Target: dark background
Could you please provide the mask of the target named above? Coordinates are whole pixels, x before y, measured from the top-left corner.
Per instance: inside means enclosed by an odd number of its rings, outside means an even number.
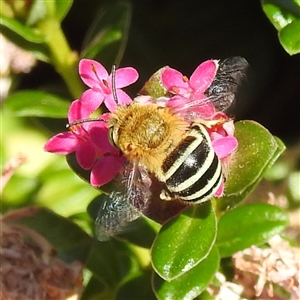
[[[132,66],[140,72],[140,79],[134,87],[132,97],[149,77],[162,66],[168,65],[179,70],[185,75],[190,76],[194,69],[202,62],[210,58],[221,59],[231,56],[242,56],[246,58],[251,66],[247,82],[243,85],[241,94],[237,101],[235,114],[237,119],[251,119],[260,123],[289,144],[295,144],[300,138],[300,55],[290,56],[285,52],[278,41],[277,32],[262,11],[260,1],[256,0],[245,1],[237,0],[186,0],[182,1],[170,0],[132,0],[132,21],[127,48],[120,66]],[[97,14],[98,7],[103,6],[103,1],[81,1],[75,0],[71,10],[62,24],[72,48],[80,51],[85,34]],[[49,76],[57,76],[52,69],[44,64],[40,64],[23,84],[27,85],[34,85],[44,80],[49,80]]]

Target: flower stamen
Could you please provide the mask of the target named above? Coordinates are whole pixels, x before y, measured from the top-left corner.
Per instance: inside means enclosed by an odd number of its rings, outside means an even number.
[[[173,87],[171,88],[172,92],[174,92],[175,94],[179,94],[180,90],[178,87]]]
[[[188,77],[184,75],[183,75],[182,79],[184,83],[185,81],[185,83],[189,81]]]

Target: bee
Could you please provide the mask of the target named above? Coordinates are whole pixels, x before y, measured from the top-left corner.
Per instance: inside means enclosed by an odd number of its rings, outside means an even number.
[[[161,200],[169,200],[178,199],[187,203],[199,204],[212,198],[224,180],[221,163],[214,150],[207,130],[202,122],[197,120],[191,123],[178,116],[169,107],[162,107],[155,104],[142,105],[134,102],[126,106],[119,106],[112,114],[107,123],[109,130],[109,138],[112,144],[119,149],[129,162],[125,166],[120,181],[120,186],[103,201],[96,220],[96,232],[99,240],[106,240],[111,236],[121,233],[128,224],[139,217],[151,197],[150,187],[152,183],[151,176],[155,178],[165,186],[160,195]],[[245,59],[238,57],[232,57],[220,63],[215,79],[205,93],[207,100],[214,104],[215,108],[219,111],[224,111],[234,102],[236,90],[248,64]]]

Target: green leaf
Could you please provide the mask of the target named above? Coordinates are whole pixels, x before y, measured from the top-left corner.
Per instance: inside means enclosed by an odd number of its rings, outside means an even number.
[[[286,52],[292,55],[299,53],[300,53],[300,19],[298,20],[293,22],[282,29],[279,33],[279,37],[280,41]]]
[[[18,21],[14,19],[1,15],[0,18],[0,23],[2,28],[2,26],[10,30],[14,33],[21,37],[21,38],[33,43],[42,43],[44,42],[46,37],[41,33],[38,31],[24,25]]]
[[[60,21],[62,21],[69,11],[72,6],[73,2],[73,0],[66,0],[62,1],[55,1],[56,9],[56,18]]]
[[[155,240],[151,251],[152,259],[152,264],[156,272],[165,280],[170,281],[184,274],[197,265],[201,261],[206,258],[214,243],[216,236],[216,220],[213,208],[210,201],[199,205],[191,206],[175,218],[163,225]]]
[[[260,203],[258,204],[251,204],[238,207],[225,213],[220,219],[218,225],[218,234],[216,243],[219,248],[221,257],[225,257],[230,256],[237,252],[247,248],[253,245],[258,245],[264,243],[273,236],[281,232],[288,224],[288,214],[276,206],[273,206],[268,204]]]
[[[300,14],[300,4],[294,0],[286,0],[282,1],[278,0],[262,0],[262,7],[266,15],[270,21],[278,31],[279,39],[281,44],[285,50],[287,52],[291,55],[296,54],[300,52]]]
[[[154,294],[152,290],[151,283],[151,279],[152,273],[150,269],[147,269],[136,277],[122,285],[118,291],[116,297],[114,298],[118,300],[131,299],[142,299],[153,300],[157,299]]]
[[[93,22],[85,38],[81,55],[81,57],[98,60],[103,62],[103,58],[105,57],[107,66],[110,66],[115,63],[119,64],[124,52],[127,43],[129,27],[131,18],[131,4],[123,1],[111,4],[102,9]]]
[[[219,255],[217,247],[213,247],[211,251],[207,257],[196,266],[178,278],[175,279],[170,282],[165,281],[156,274],[154,274],[153,279],[153,284],[154,290],[156,295],[159,300],[170,299],[186,299],[184,300],[194,299],[202,293],[209,284],[217,271],[219,266]]]
[[[79,226],[65,218],[62,217],[45,208],[33,207],[26,207],[26,208],[6,214],[5,219],[5,223],[22,225],[36,231],[48,240],[54,248],[61,259],[68,263],[78,260],[84,263],[86,261],[90,251],[91,245],[91,239]]]
[[[27,117],[30,116],[38,117],[61,118],[66,118],[68,111],[70,105],[68,101],[53,94],[48,93],[40,91],[27,90],[18,92],[6,98],[5,104],[7,108],[17,116]]]
[[[56,212],[64,216],[71,216],[69,215],[85,211],[91,200],[98,192],[90,186],[78,179],[65,163],[60,160],[57,163],[52,161],[51,166],[60,162],[63,165],[54,169],[47,168],[40,177],[43,183],[39,191],[36,203],[39,205],[47,207]]]
[[[218,209],[224,210],[234,206],[238,203],[245,199],[262,178],[267,169],[273,164],[285,148],[283,144],[279,139],[272,136],[270,132],[261,125],[253,121],[240,121],[235,124],[235,136],[239,143],[237,151],[233,155],[228,174],[229,174],[225,185],[225,194],[221,199],[217,201]]]
[[[112,288],[108,286],[103,282],[96,277],[97,276],[92,276],[85,286],[85,287],[80,297],[81,300],[101,300],[114,299],[116,291],[115,288]]]
[[[268,18],[275,28],[279,31],[289,24],[298,17],[300,17],[299,12],[299,10],[293,1],[289,0],[280,1],[276,0],[263,0],[262,2],[262,6],[263,10]]]
[[[122,280],[129,277],[130,278],[137,276],[140,271],[140,265],[135,255],[126,244],[120,242],[115,240],[111,240],[108,242],[103,242],[95,241],[91,250],[89,258],[86,265],[89,270],[93,273],[94,277],[91,284],[97,279],[98,281],[98,285],[90,286],[86,294],[93,294],[94,298],[90,298],[86,297],[85,299],[113,299],[116,297],[109,297],[105,298],[104,296],[115,294]]]

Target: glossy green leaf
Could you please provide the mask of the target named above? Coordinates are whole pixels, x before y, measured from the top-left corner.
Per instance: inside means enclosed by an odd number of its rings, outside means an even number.
[[[211,251],[207,257],[196,266],[181,276],[169,282],[165,281],[160,277],[156,274],[154,274],[153,279],[153,284],[154,290],[156,295],[159,300],[170,299],[186,299],[184,300],[194,299],[202,293],[209,284],[217,271],[219,266],[219,255],[217,247],[213,247]]]
[[[206,258],[214,243],[216,236],[216,220],[213,208],[210,201],[199,205],[191,206],[179,215],[162,226],[162,227],[155,240],[151,251],[152,259],[152,263],[155,270],[163,279],[170,281],[184,274],[188,271],[193,268],[201,261]]]
[[[295,54],[300,53],[300,19],[296,21],[294,21],[290,24],[289,24],[280,31],[279,36],[280,41],[286,52],[287,52],[291,55]]]
[[[21,38],[33,43],[42,43],[44,42],[46,37],[42,33],[37,30],[31,28],[24,25],[18,21],[12,18],[11,18],[1,15],[0,18],[0,25],[10,30]]]
[[[260,203],[258,204],[251,204],[238,207],[225,213],[220,219],[218,225],[218,232],[216,244],[219,248],[220,254],[223,257],[230,256],[238,251],[245,249],[253,245],[258,245],[264,243],[273,236],[281,232],[288,224],[288,214],[276,206],[273,206],[268,204]]]
[[[300,24],[300,7],[299,2],[292,0],[286,0],[282,1],[274,0],[263,0],[262,3],[263,10],[270,21],[278,31],[280,43],[281,43],[287,53],[291,55],[296,54],[300,52],[300,36],[299,32]]]
[[[197,299],[198,300],[213,300],[215,299],[213,295],[212,295],[206,290],[202,292]]]
[[[10,215],[6,215],[5,223],[22,225],[31,229],[39,233],[49,241],[56,251],[59,257],[67,263],[78,260],[84,263],[87,259],[90,251],[92,239],[77,225],[69,220],[58,215],[47,209],[38,207],[27,207],[18,211],[13,211]]]
[[[127,43],[129,27],[131,18],[131,6],[129,2],[123,2],[112,3],[102,8],[98,15],[97,15],[88,32],[84,41],[81,57],[104,61],[103,60],[104,57],[106,60],[106,65],[110,66],[115,63],[119,64],[124,52]]]
[[[292,0],[286,0],[282,1],[274,0],[263,0],[262,2],[262,6],[263,10],[270,21],[278,31],[279,31],[296,19],[298,17],[300,17],[299,7],[297,7],[296,3]]]
[[[225,186],[225,195],[217,202],[219,209],[223,210],[233,206],[245,199],[262,178],[267,169],[273,164],[285,148],[283,144],[279,139],[274,137],[270,132],[261,125],[253,121],[240,121],[235,124],[236,128],[235,135],[239,143],[237,151],[233,155]]]
[[[43,117],[56,118],[66,118],[69,108],[69,102],[64,99],[52,94],[40,91],[27,90],[18,92],[6,98],[5,104],[8,109],[16,115],[24,117],[25,116]]]

